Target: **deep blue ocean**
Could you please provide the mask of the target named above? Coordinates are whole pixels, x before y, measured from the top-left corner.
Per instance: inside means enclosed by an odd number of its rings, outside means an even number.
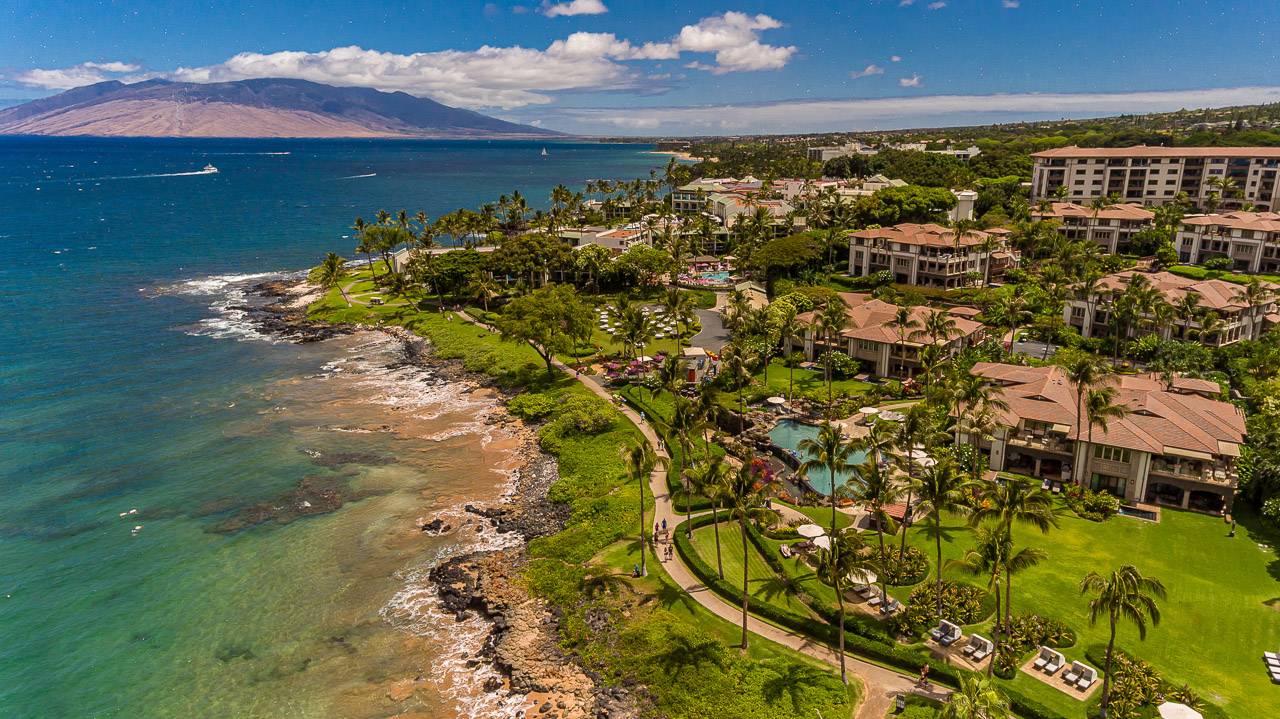
[[[520,190],[538,207],[557,183],[579,189],[588,178],[639,178],[666,161],[643,146],[553,143],[520,142],[74,139],[0,138],[0,326],[0,717],[299,716],[384,716],[395,712],[362,699],[381,676],[340,663],[349,655],[369,657],[369,666],[389,660],[358,633],[376,631],[377,619],[358,607],[384,602],[390,575],[402,568],[382,553],[392,543],[371,529],[382,515],[353,503],[332,514],[226,534],[210,530],[239,507],[276,498],[305,477],[321,472],[305,448],[335,441],[351,451],[392,453],[398,447],[352,432],[349,440],[318,437],[313,424],[342,415],[341,398],[306,395],[300,386],[335,360],[333,348],[261,342],[225,311],[260,273],[296,271],[314,265],[328,250],[352,257],[351,221],[380,209],[439,214]],[[411,471],[346,468],[354,481],[388,485],[411,480],[418,495],[431,498],[434,467],[466,462],[467,445],[443,443]],[[218,174],[191,174],[208,163]]]

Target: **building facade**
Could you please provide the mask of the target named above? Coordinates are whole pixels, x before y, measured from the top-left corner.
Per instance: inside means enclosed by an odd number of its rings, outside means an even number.
[[[1216,257],[1226,257],[1232,261],[1234,270],[1239,272],[1280,274],[1280,212],[1249,212],[1237,211],[1218,214],[1185,217],[1174,241],[1181,262],[1197,264]]]
[[[1124,406],[1128,413],[1090,431],[1088,417],[1077,423],[1077,392],[1063,369],[1056,366],[1032,367],[980,362],[971,371],[997,387],[1007,409],[997,410],[999,429],[978,443],[990,456],[990,469],[1020,473],[1056,482],[1077,484],[1096,491],[1106,491],[1130,503],[1160,504],[1209,512],[1230,512],[1238,479],[1235,465],[1246,436],[1244,413],[1238,407],[1218,399],[1222,389],[1212,381],[1184,378],[1166,380],[1158,375],[1113,375],[1107,382],[1115,391],[1115,402]],[[972,439],[961,431],[961,442]]]
[[[996,277],[1016,260],[1008,245],[1007,230],[969,231],[958,239],[954,230],[939,225],[906,223],[884,228],[868,229],[850,233],[849,275],[857,277],[866,276],[882,271],[892,272],[897,283],[917,286],[951,289],[965,286],[986,275],[986,266],[991,263],[990,277]]]
[[[1084,148],[1070,146],[1033,153],[1032,201],[1060,198],[1083,204],[1096,197],[1115,196],[1125,203],[1162,204],[1173,201],[1182,193],[1199,206],[1205,206],[1215,194],[1219,207],[1230,209],[1250,204],[1261,210],[1277,209],[1280,198],[1280,184],[1276,175],[1280,170],[1280,147],[1172,147]],[[1232,188],[1225,195],[1219,181],[1228,180]]]
[[[1076,203],[1052,202],[1047,207],[1032,209],[1032,220],[1056,220],[1059,224],[1056,230],[1065,237],[1075,240],[1082,239],[1092,241],[1110,254],[1129,253],[1132,235],[1154,226],[1154,213],[1137,203],[1116,204],[1097,210]]]

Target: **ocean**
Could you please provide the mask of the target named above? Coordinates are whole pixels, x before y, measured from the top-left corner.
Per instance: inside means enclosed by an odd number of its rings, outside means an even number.
[[[424,573],[439,557],[508,541],[472,522],[454,534],[428,538],[415,525],[438,516],[462,526],[462,503],[500,497],[521,457],[519,431],[485,421],[497,410],[497,398],[444,381],[429,370],[403,365],[400,344],[367,332],[302,346],[258,334],[237,308],[254,282],[314,266],[327,250],[352,257],[351,223],[380,209],[437,214],[479,204],[518,189],[538,207],[557,183],[579,188],[587,179],[643,177],[666,160],[637,145],[506,142],[0,138],[0,302],[0,717],[384,717],[407,711],[441,717],[502,715],[510,707],[477,689],[487,675],[466,665],[485,628],[438,615]],[[340,497],[337,511],[303,517],[310,496]],[[194,175],[208,163],[220,172]]]

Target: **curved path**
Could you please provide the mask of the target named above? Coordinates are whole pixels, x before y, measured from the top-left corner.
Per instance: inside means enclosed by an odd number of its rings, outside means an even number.
[[[950,692],[937,686],[933,693],[921,691],[914,686],[915,678],[866,661],[846,653],[846,668],[848,673],[860,680],[864,688],[864,699],[856,711],[855,719],[884,719],[898,694],[914,693],[944,700]],[[614,395],[593,376],[577,374],[575,370],[554,358],[553,364],[577,379],[590,390],[620,411],[638,428],[659,459],[659,463],[650,476],[650,489],[655,499],[654,522],[666,522],[673,528],[684,519],[676,512],[669,493],[665,466],[670,459],[652,426],[627,404],[616,404]],[[699,604],[716,615],[735,625],[741,624],[741,607],[729,603],[700,582],[676,552],[673,559],[662,564],[673,580]],[[748,615],[747,628],[754,634],[837,667],[840,659],[836,650],[810,638],[773,625],[753,615]],[[460,318],[484,327],[489,326],[464,312],[458,312]]]

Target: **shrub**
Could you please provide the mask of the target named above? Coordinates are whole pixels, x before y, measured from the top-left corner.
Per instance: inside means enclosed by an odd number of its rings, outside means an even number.
[[[1082,518],[1097,522],[1105,521],[1118,513],[1120,506],[1120,500],[1106,492],[1097,492],[1075,485],[1067,487],[1064,498],[1068,507],[1076,514]]]
[[[1002,628],[1002,644],[1010,648],[1015,655],[1022,655],[1041,645],[1057,648],[1072,647],[1076,641],[1076,634],[1064,622],[1035,614],[1014,615],[1008,625]]]
[[[1262,515],[1275,526],[1280,526],[1280,493],[1266,500],[1262,506]]]
[[[930,580],[912,592],[906,610],[893,618],[891,624],[898,633],[920,635],[934,626],[943,618],[962,625],[973,624],[983,620],[993,612],[994,599],[987,591],[971,585],[947,581],[941,582],[942,610],[941,618],[937,612],[938,584]]]
[[[507,402],[507,407],[510,412],[521,419],[530,420],[536,420],[541,419],[549,415],[555,410],[559,403],[557,399],[548,394],[542,393],[525,393],[515,396]]]
[[[599,434],[612,427],[616,414],[608,403],[598,397],[586,395],[575,395],[568,400],[556,417],[555,421],[567,429],[580,434]]]
[[[885,570],[885,581],[889,584],[900,586],[914,585],[922,581],[927,575],[929,568],[929,563],[923,551],[915,547],[908,546],[904,554],[899,547],[886,547]],[[876,548],[871,548],[870,552],[874,553],[880,551]]]

